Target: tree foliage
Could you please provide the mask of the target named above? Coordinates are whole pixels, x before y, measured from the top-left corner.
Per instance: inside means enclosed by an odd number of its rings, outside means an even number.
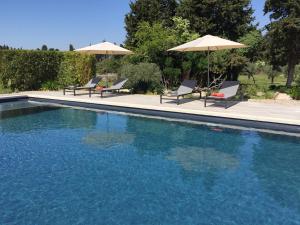
[[[41,50],[43,51],[47,51],[48,49],[47,45],[43,44],[45,45],[42,45]]]
[[[100,60],[96,65],[97,73],[103,74],[112,73],[118,73],[122,63],[118,56],[112,56],[112,57]]]
[[[57,52],[28,51],[18,50],[4,50],[0,52],[0,78],[1,82],[4,86],[12,89],[13,90],[35,90],[40,88],[43,82],[56,79],[59,68],[62,58],[62,54]]]
[[[69,44],[69,51],[74,51],[75,49],[72,44]]]
[[[160,69],[156,64],[150,63],[140,63],[138,64],[127,64],[123,65],[120,71],[122,77],[127,78],[129,79],[127,85],[128,85],[132,88],[135,93],[144,93],[150,90],[150,91],[155,92],[153,91],[160,92],[160,87],[161,73]]]
[[[5,45],[0,45],[0,50],[9,50],[11,48],[9,46]]]
[[[244,44],[248,47],[246,48],[239,49],[239,52],[244,56],[251,62],[255,62],[263,58],[264,44],[264,39],[262,35],[260,30],[253,30],[246,34],[237,41]]]
[[[87,83],[94,75],[95,77],[96,69],[96,61],[95,57],[91,55],[83,54],[76,52],[65,52],[63,56],[63,59],[60,65],[59,72],[57,76],[59,83],[63,86],[78,84],[82,85]]]
[[[0,82],[5,88],[9,88],[13,90],[37,90],[43,87],[50,87],[54,90],[53,85],[57,87],[60,86],[75,84],[85,84],[91,77],[95,75],[95,57],[72,52],[68,52],[23,50],[2,50],[0,53]]]
[[[125,17],[125,27],[127,32],[126,43],[127,46],[136,46],[135,34],[137,31],[140,23],[147,22],[151,25],[156,22],[161,22],[167,27],[172,25],[172,21],[171,18],[175,15],[175,11],[177,6],[176,0],[137,0],[130,3],[130,11]]]
[[[268,54],[270,62],[273,66],[288,65],[288,74],[286,86],[291,86],[292,82],[294,78],[295,67],[298,62],[299,64],[300,54],[300,0],[267,0],[265,3],[264,12],[270,14],[271,23],[267,25],[267,44]]]
[[[126,57],[132,63],[148,62],[158,64],[163,74],[162,79],[165,86],[173,86],[181,82],[180,80],[189,78],[198,79],[200,83],[206,83],[207,63],[207,58],[205,52],[191,52],[187,53],[169,52],[166,50],[175,46],[195,39],[202,35],[209,33],[215,35],[224,36],[232,40],[237,40],[242,37],[252,46],[251,50],[242,52],[234,51],[217,52],[212,54],[212,78],[221,74],[235,80],[246,62],[245,57],[250,57],[250,61],[256,60],[259,56],[256,51],[262,39],[260,32],[255,32],[255,28],[252,24],[253,19],[252,15],[253,11],[250,4],[250,0],[213,0],[189,0],[173,1],[155,0],[151,1],[147,0],[138,0],[130,4],[131,11],[127,14],[125,19],[127,32],[127,39],[126,44],[131,47],[137,55]],[[162,10],[162,5],[167,6],[168,10]],[[178,14],[174,17],[169,15]],[[254,31],[247,36],[250,31]]]
[[[171,52],[166,51],[176,45],[195,39],[199,36],[195,33],[190,31],[189,27],[190,25],[188,20],[177,17],[172,18],[173,26],[169,28],[164,26],[162,22],[157,22],[151,25],[150,23],[146,22],[142,22],[139,27],[135,35],[135,39],[137,43],[137,47],[133,50],[140,56],[140,60],[143,61],[157,64],[163,72],[163,81],[166,86],[171,83],[178,83],[174,81],[179,79],[179,75],[185,72],[190,74],[193,65],[192,58],[187,58],[187,54],[183,54]],[[136,57],[135,55],[130,57]]]
[[[223,36],[228,38],[232,40],[236,40],[254,28],[251,23],[253,20],[253,11],[250,0],[185,0],[181,0],[177,9],[177,15],[189,20],[191,24],[191,27],[193,30],[201,35],[209,34],[219,36]]]
[[[152,62],[158,64],[162,66],[164,60],[164,56],[167,54],[166,51],[169,47],[170,48],[176,44],[176,40],[174,40],[174,36],[172,34],[172,30],[164,27],[162,23],[157,22],[152,25],[148,22],[142,22],[139,26],[137,31],[135,34],[135,39],[138,47],[135,49],[137,53],[143,56],[144,60],[148,62]]]

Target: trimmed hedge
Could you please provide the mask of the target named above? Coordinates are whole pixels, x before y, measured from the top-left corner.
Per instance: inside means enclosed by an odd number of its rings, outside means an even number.
[[[14,91],[18,90],[20,91],[33,90],[37,90],[46,85],[43,84],[55,83],[58,86],[62,86],[72,84],[83,84],[93,76],[95,75],[95,57],[90,55],[85,55],[77,53],[50,51],[22,50],[0,50],[0,81],[5,88],[10,88]]]
[[[63,58],[62,62],[60,65],[60,67],[58,75],[58,83],[64,86],[74,84],[78,84],[82,85],[87,83],[96,73],[96,58],[91,56],[92,55],[78,53],[74,52],[65,52]]]
[[[35,90],[40,88],[43,82],[50,80],[54,80],[57,76],[62,58],[62,53],[46,51],[33,51],[11,50],[5,51],[0,51],[0,77],[3,85],[12,89],[13,90]]]

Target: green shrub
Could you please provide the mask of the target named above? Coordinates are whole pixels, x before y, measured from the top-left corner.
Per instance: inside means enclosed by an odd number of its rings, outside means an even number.
[[[283,93],[287,93],[287,95],[290,91],[290,87],[286,87],[285,85],[270,85],[269,89],[276,92]]]
[[[58,74],[59,68],[62,58],[62,53],[54,51],[36,51],[14,50],[9,50],[5,51],[1,51],[0,56],[1,65],[0,66],[0,77],[1,81],[5,87],[9,87],[13,90],[36,90],[40,88],[43,82],[50,80],[54,80]]]
[[[290,94],[293,99],[300,100],[300,86],[296,86],[292,87],[292,88],[290,92]]]
[[[251,98],[255,96],[256,96],[257,90],[257,86],[255,85],[241,85],[242,92],[245,98]]]
[[[181,74],[181,70],[178,68],[169,67],[165,67],[163,71],[163,73],[166,85],[168,88],[176,86],[178,84],[179,78]]]
[[[96,73],[96,60],[94,56],[90,55],[73,52],[65,52],[63,56],[63,59],[60,65],[58,76],[58,80],[59,84],[63,86],[77,84],[82,85],[88,82]]]
[[[145,93],[149,91],[154,92],[160,92],[162,88],[160,83],[161,79],[161,72],[159,68],[156,64],[150,63],[140,63],[136,65],[132,64],[129,64],[123,65],[120,71],[121,73],[121,77],[129,79],[127,83],[127,85],[133,89],[133,92],[138,93]]]
[[[12,91],[21,90],[19,91],[45,89],[50,90],[57,89],[62,86],[75,83],[82,84],[86,83],[95,73],[95,57],[90,55],[85,55],[77,53],[51,51],[21,50],[2,50],[0,53],[0,82],[4,88],[12,89]]]
[[[293,99],[300,100],[300,76],[298,76],[295,82],[296,84],[296,86],[292,87],[290,94]]]
[[[52,80],[54,81],[49,80],[49,81],[44,82],[41,87],[41,90],[58,90],[63,87],[63,86],[59,84],[57,80]]]
[[[114,73],[118,73],[121,66],[121,61],[119,59],[115,58],[109,58],[101,61],[96,64],[96,70],[98,74]]]
[[[4,87],[2,83],[0,81],[0,94],[7,94],[12,92],[11,89]]]

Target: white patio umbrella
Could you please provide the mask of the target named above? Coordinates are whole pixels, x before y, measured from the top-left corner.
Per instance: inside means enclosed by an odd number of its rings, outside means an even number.
[[[207,84],[209,87],[209,83],[210,59],[210,51],[222,50],[227,49],[241,48],[248,47],[243,44],[236,42],[228,40],[215,36],[209,35],[207,35],[197,39],[178,46],[170,49],[168,51],[190,52],[195,51],[207,51],[208,53],[208,79]]]
[[[88,53],[92,54],[107,55],[126,55],[133,54],[133,52],[124,48],[109,42],[103,42],[101,43],[77,49],[75,51]]]
[[[124,48],[109,42],[104,42],[93,45],[92,45],[78,49],[77,49],[74,51],[85,53],[99,55],[128,55],[133,54],[133,52]],[[108,84],[107,77],[106,75],[106,84]]]

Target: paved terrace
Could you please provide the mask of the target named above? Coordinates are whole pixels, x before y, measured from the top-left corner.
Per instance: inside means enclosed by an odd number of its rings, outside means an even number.
[[[75,97],[71,93],[67,93],[64,97],[62,91],[55,91],[51,92],[45,91],[37,91],[33,92],[24,92],[16,94],[4,95],[0,95],[0,98],[11,96],[26,96],[30,97],[50,99],[81,102],[119,106],[137,108],[168,111],[175,112],[222,117],[229,118],[241,119],[288,124],[296,125],[300,125],[300,102],[296,101],[282,100],[284,101],[266,100],[252,100],[240,102],[231,102],[230,107],[225,110],[222,103],[209,103],[207,108],[204,107],[204,100],[194,99],[186,99],[182,100],[180,105],[177,105],[174,100],[164,100],[162,105],[159,102],[159,96],[155,95],[113,95],[107,94],[104,98],[100,98],[100,94],[93,94],[91,98],[86,94],[80,93]]]

